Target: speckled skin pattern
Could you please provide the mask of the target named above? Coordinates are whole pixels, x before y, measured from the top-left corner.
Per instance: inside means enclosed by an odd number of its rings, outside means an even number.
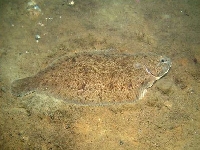
[[[58,60],[54,63],[50,65],[45,69],[39,72],[34,76],[21,79],[14,81],[11,86],[11,91],[13,95],[18,96],[23,96],[31,92],[35,91],[38,93],[44,93],[59,99],[61,99],[69,103],[85,105],[102,105],[122,103],[130,103],[134,102],[139,99],[143,98],[148,88],[150,88],[154,83],[168,72],[171,66],[171,60],[167,57],[149,53],[147,54],[140,53],[138,54],[118,54],[96,53],[81,53],[79,54],[75,54],[71,56],[67,56],[63,58]]]

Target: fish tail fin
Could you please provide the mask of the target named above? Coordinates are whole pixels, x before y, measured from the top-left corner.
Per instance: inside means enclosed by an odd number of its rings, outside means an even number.
[[[35,91],[38,84],[37,84],[38,82],[34,80],[34,77],[27,77],[25,78],[13,81],[11,85],[11,91],[12,95],[19,97],[29,94],[30,92],[34,92]]]

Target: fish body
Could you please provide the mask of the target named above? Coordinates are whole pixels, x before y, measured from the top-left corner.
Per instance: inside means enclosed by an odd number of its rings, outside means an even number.
[[[148,54],[141,53],[137,54],[117,54],[95,53],[82,53],[71,56],[67,56],[53,64],[49,65],[46,69],[42,70],[33,76],[22,79],[16,80],[12,83],[11,87],[11,91],[13,95],[18,96],[23,96],[31,92],[45,93],[59,99],[61,99],[69,103],[87,105],[102,105],[122,103],[131,103],[143,98],[148,88],[150,88],[155,82],[166,74],[169,70],[171,66],[171,61],[169,58],[155,54],[150,53]]]

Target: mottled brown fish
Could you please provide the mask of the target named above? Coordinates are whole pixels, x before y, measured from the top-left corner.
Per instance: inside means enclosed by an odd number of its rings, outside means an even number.
[[[33,76],[22,79],[17,80],[12,83],[11,87],[11,91],[13,95],[18,96],[23,96],[29,93],[34,91],[38,93],[44,93],[52,96],[59,99],[62,99],[69,103],[85,105],[107,105],[121,103],[130,103],[143,98],[148,88],[150,88],[154,83],[168,72],[171,66],[171,60],[167,57],[149,53],[145,54],[142,53],[133,55],[129,54],[117,54],[95,53],[81,53],[71,56],[67,56],[46,68]]]

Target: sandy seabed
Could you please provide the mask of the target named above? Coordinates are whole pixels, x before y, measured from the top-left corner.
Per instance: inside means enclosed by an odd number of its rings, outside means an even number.
[[[0,87],[0,149],[40,149],[44,150],[49,149],[70,149],[77,150],[94,149],[147,150],[154,149],[171,150],[200,150],[200,48],[200,2],[196,0],[191,1],[187,0],[179,0],[175,1],[167,0],[136,0],[112,0],[108,1],[104,0],[100,1],[96,0],[74,0],[74,4],[69,0],[59,0],[55,1],[39,0],[35,1],[15,0],[0,1],[0,4]],[[15,80],[33,75],[46,67],[55,60],[70,53],[76,53],[84,51],[103,51],[112,51],[119,53],[153,52],[170,57],[172,61],[172,67],[170,71],[150,89],[145,97],[136,103],[123,105],[114,105],[98,107],[96,106],[81,106],[73,104],[66,104],[63,100],[56,99],[44,94],[32,93],[23,97],[14,97],[10,91],[10,85]]]

